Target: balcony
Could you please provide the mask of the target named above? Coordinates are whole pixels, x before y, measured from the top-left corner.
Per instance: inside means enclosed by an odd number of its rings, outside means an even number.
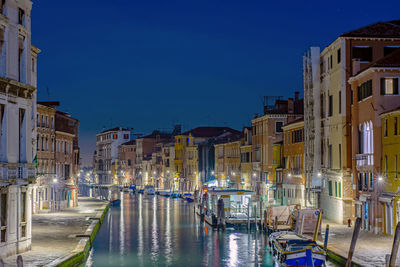
[[[373,153],[367,153],[363,154],[356,154],[355,158],[356,162],[356,167],[357,171],[367,171],[372,169],[373,165]]]
[[[18,179],[32,181],[33,183],[36,177],[36,169],[34,164],[24,163],[2,163],[0,166],[0,181],[7,182],[14,182]]]

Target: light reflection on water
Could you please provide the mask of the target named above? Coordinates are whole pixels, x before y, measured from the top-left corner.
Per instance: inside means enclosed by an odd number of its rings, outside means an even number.
[[[124,193],[121,203],[121,207],[112,207],[106,216],[100,229],[85,266],[229,266],[274,266],[271,256],[267,250],[265,236],[259,234],[236,231],[214,231],[207,225],[203,224],[193,210],[193,204],[187,203],[180,199],[173,199],[156,196],[132,195]]]

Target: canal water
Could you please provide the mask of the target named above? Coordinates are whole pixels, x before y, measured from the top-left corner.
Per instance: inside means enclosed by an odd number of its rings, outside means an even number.
[[[245,231],[217,231],[200,221],[199,217],[194,213],[193,205],[186,202],[181,199],[172,199],[159,196],[148,196],[136,194],[121,193],[121,207],[112,207],[105,217],[86,262],[83,266],[220,266],[277,266],[274,262],[266,247],[266,240],[264,235],[257,233],[249,233]]]

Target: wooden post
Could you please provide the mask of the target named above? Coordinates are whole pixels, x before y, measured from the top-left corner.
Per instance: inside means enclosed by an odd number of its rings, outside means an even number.
[[[393,243],[392,250],[390,257],[389,263],[389,267],[394,267],[396,263],[396,260],[399,246],[400,240],[400,222],[398,222],[396,227],[394,239]]]
[[[262,219],[263,215],[262,211],[263,205],[261,197],[260,199],[260,228],[261,232],[263,228],[262,227]]]
[[[355,227],[354,229],[352,238],[349,251],[348,256],[345,267],[351,267],[352,262],[352,258],[354,253],[355,248],[359,233],[361,226],[361,218],[357,218],[355,223]]]
[[[319,232],[319,230],[321,222],[322,217],[322,213],[320,210],[318,214],[318,219],[316,225],[313,238],[313,241],[317,241],[318,236]]]
[[[324,246],[324,250],[327,251],[328,240],[329,232],[329,224],[327,224],[325,234]]]
[[[16,263],[17,261],[17,266],[19,267],[23,267],[23,259],[21,255],[18,255],[17,258]]]
[[[304,212],[301,217],[300,227],[299,231],[299,235],[303,235],[304,221]]]
[[[274,230],[277,231],[278,229],[278,216],[275,216],[274,226]]]

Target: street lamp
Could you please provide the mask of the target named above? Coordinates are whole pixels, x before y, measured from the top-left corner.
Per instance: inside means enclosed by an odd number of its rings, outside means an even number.
[[[318,172],[317,176],[318,174],[318,177],[320,177],[322,176],[321,172]]]

